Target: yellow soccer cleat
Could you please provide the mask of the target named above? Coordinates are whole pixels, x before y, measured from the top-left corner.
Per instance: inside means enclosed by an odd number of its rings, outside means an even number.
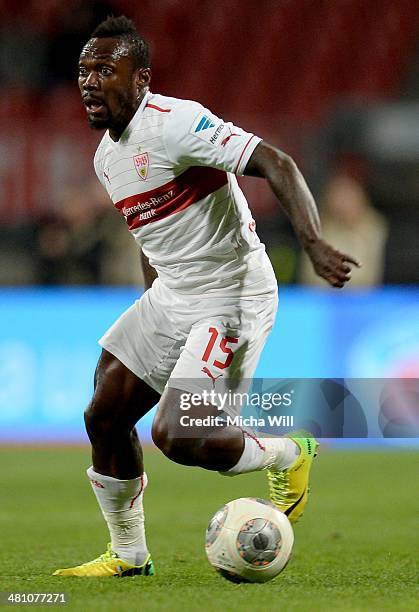
[[[313,459],[317,454],[318,442],[307,434],[307,437],[302,437],[303,433],[297,433],[292,435],[287,436],[296,442],[300,449],[300,455],[292,466],[286,469],[279,471],[273,468],[269,469],[267,473],[271,501],[285,514],[292,523],[296,522],[302,514],[306,505],[309,491],[309,475]]]
[[[112,550],[110,542],[107,547],[107,551],[96,559],[78,566],[62,569],[58,569],[52,574],[55,576],[95,577],[110,577],[108,576],[122,577],[139,575],[150,576],[155,574],[154,564],[149,554],[142,566],[133,566],[120,559]]]

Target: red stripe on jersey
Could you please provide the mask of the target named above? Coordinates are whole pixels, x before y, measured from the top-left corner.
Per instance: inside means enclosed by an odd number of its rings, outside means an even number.
[[[239,167],[243,156],[248,146],[254,137],[254,135],[252,135],[246,144],[241,154],[236,167],[234,173],[237,173]]]
[[[116,203],[115,207],[124,215],[130,230],[134,229],[165,218],[186,208],[226,185],[228,181],[226,172],[208,167],[191,167],[173,180],[161,186],[149,191],[128,197]]]
[[[155,105],[151,104],[146,104],[146,108],[151,108],[157,110],[161,112],[171,112],[171,109],[164,109]]]

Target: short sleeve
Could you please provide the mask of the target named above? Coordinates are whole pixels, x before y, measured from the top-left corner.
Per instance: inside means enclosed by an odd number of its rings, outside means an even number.
[[[229,122],[224,121],[196,102],[184,102],[173,109],[166,124],[164,134],[164,141],[169,159],[174,165],[193,166],[208,166],[236,174],[243,174],[249,159],[257,145],[261,142],[261,138],[245,131]]]

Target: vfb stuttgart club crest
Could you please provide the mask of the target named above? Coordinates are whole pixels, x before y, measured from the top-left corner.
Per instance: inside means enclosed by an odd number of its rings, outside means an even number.
[[[149,157],[148,153],[142,153],[134,156],[133,158],[136,170],[139,176],[142,180],[146,180],[148,175],[149,163]]]

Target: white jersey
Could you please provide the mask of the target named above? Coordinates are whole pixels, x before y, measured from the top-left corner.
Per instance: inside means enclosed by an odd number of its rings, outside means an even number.
[[[118,142],[114,142],[107,131],[97,149],[94,161],[96,173],[116,207],[124,216],[129,229],[156,271],[163,285],[181,294],[196,294],[201,296],[260,297],[277,290],[276,280],[264,247],[255,233],[255,224],[244,196],[238,185],[234,174],[242,174],[251,155],[261,139],[217,117],[198,103],[147,93],[137,111]]]

